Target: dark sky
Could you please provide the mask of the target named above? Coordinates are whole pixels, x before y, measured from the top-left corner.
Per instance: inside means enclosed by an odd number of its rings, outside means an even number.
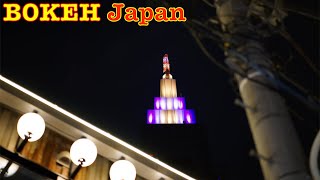
[[[150,154],[186,173],[199,179],[263,179],[257,159],[248,156],[248,151],[254,147],[244,110],[236,106],[232,103],[237,96],[231,88],[229,75],[219,69],[204,55],[196,44],[187,30],[179,23],[161,23],[151,22],[149,27],[140,27],[135,23],[120,22],[112,23],[107,21],[105,12],[111,9],[112,1],[103,3],[100,10],[102,21],[98,23],[28,23],[23,21],[16,23],[7,23],[1,22],[1,74],[50,101],[107,131]],[[186,99],[187,107],[195,110],[198,124],[194,126],[146,126],[146,111],[153,108],[153,98],[159,95],[159,81],[162,75],[162,57],[165,53],[169,54],[169,59],[171,64],[172,74],[177,81],[178,90]],[[319,79],[293,50],[288,43],[279,37],[275,37],[271,40],[272,44],[272,50],[284,56],[293,51],[294,59],[284,66],[287,74],[308,89],[315,95],[319,95]],[[304,49],[309,57],[317,64],[319,44],[318,40],[319,22],[291,13],[285,22],[290,33]],[[307,156],[315,133],[319,126],[317,113],[306,108],[289,96],[288,103],[300,116],[293,116]],[[185,4],[177,3],[187,9],[187,18],[197,18],[208,15],[207,11],[213,10],[197,1],[191,1]],[[223,62],[223,54],[212,43],[213,53],[218,60]],[[142,6],[150,5],[141,0],[139,5],[133,1],[122,1],[127,5]],[[316,12],[317,3],[299,7]],[[298,4],[289,4],[296,8]]]

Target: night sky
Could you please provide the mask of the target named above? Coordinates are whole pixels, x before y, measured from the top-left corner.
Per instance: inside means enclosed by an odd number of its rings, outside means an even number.
[[[180,23],[161,23],[151,22],[148,27],[140,27],[135,23],[128,23],[124,21],[113,23],[107,21],[105,13],[111,9],[112,1],[104,1],[100,10],[102,21],[97,23],[60,23],[45,23],[20,21],[16,23],[1,22],[1,74],[37,94],[80,117],[184,172],[198,179],[263,179],[257,159],[248,155],[254,145],[244,111],[233,103],[238,96],[230,82],[232,78],[213,64],[201,51],[186,28]],[[178,93],[186,98],[187,108],[195,110],[198,125],[190,126],[178,125],[170,126],[162,125],[154,126],[146,125],[146,111],[153,108],[153,98],[159,95],[159,81],[162,76],[162,56],[168,53],[173,77],[177,80]],[[276,36],[270,39],[269,48],[286,59],[290,53],[294,56],[291,61],[284,60],[280,63],[288,76],[300,83],[314,95],[319,97],[319,79],[285,40]],[[285,22],[288,30],[319,68],[319,22],[290,12]],[[289,107],[295,112],[292,116],[307,156],[313,139],[319,126],[317,113],[307,108],[293,98],[286,96]],[[187,3],[169,1],[186,8],[186,18],[202,18],[214,13],[214,10],[199,1],[191,1]],[[224,58],[216,43],[212,42],[209,45],[215,58],[222,62]],[[316,1],[304,6],[293,4],[289,5],[314,12],[318,11]],[[127,6],[152,6],[146,1],[140,1],[140,5],[133,1],[117,1],[125,2]]]

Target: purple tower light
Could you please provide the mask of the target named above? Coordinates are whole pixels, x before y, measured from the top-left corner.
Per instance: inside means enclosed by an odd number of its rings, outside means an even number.
[[[164,70],[163,71],[164,75],[160,81],[160,97],[154,97],[154,110],[148,110],[147,115],[147,124],[196,124],[194,111],[186,108],[186,103],[184,97],[177,97],[176,81],[170,73],[170,66],[169,61],[167,53],[163,58],[163,66]]]

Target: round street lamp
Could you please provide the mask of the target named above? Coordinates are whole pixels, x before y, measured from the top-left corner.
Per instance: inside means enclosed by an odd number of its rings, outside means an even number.
[[[88,139],[83,138],[75,141],[72,145],[70,149],[70,156],[73,163],[79,166],[85,167],[91,165],[95,160],[97,156],[97,150],[96,146],[92,141]]]
[[[109,172],[111,180],[135,180],[136,176],[136,170],[133,164],[130,162],[126,160],[119,160],[112,164],[112,165]]]
[[[19,166],[18,165],[13,163],[14,164],[11,164],[9,168],[7,170],[4,175],[4,177],[9,177],[15,174],[19,168]],[[7,159],[0,157],[0,172],[2,172],[3,168],[4,170],[7,165],[9,161]]]
[[[41,138],[44,133],[45,129],[45,122],[43,118],[38,114],[34,112],[30,112],[25,114],[20,117],[17,124],[17,128],[18,134],[23,140],[16,148],[16,153],[20,153],[21,152],[28,141],[32,142],[36,141]],[[10,160],[8,161],[4,159],[0,159],[0,180],[1,178],[10,176],[16,172],[18,168],[19,167]],[[4,162],[6,165],[2,168]]]
[[[22,115],[18,121],[17,126],[17,130],[19,135],[22,139],[26,139],[30,142],[32,142],[36,141],[41,138],[44,133],[45,129],[45,122],[43,118],[38,114],[33,112],[32,112]]]

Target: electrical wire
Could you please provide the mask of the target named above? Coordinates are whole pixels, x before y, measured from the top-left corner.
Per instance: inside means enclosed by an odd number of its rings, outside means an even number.
[[[199,21],[195,19],[192,19],[191,22],[205,29],[209,32],[218,37],[221,39],[223,39],[224,35],[220,32],[216,30],[211,29],[211,28]]]
[[[302,94],[297,92],[293,89],[286,85],[286,84],[279,80],[274,79],[273,81],[277,86],[281,90],[284,92],[289,94],[298,100],[306,105],[310,108],[316,111],[319,111],[320,113],[320,106],[319,101],[316,100],[309,95],[310,94],[302,95]]]
[[[305,121],[305,119],[299,114],[291,107],[290,107],[287,105],[288,110],[291,115],[294,116],[301,121]]]
[[[215,59],[209,52],[199,37],[198,33],[192,28],[192,22],[191,24],[186,22],[187,23],[182,23],[189,31],[192,36],[201,50],[216,66],[225,72],[229,74],[237,74],[243,78],[246,78],[251,81],[261,85],[271,90],[278,92],[281,90],[285,93],[288,93],[297,99],[311,108],[317,111],[320,111],[320,106],[318,103],[318,101],[307,99],[302,95],[298,93],[294,90],[278,80],[267,78],[274,87],[269,84],[267,84],[258,80],[250,78],[247,74],[233,70],[230,69],[225,66],[220,62]],[[309,65],[313,65],[310,59],[306,56],[305,56]],[[169,6],[169,4],[165,2],[162,2],[164,6]],[[304,53],[301,48],[299,49],[302,50],[297,52],[300,52],[302,56]],[[296,47],[300,47],[297,44],[296,43]],[[193,23],[195,22],[197,21],[193,21]]]
[[[311,14],[310,14],[306,12],[304,12],[297,10],[289,8],[284,8],[284,10],[294,13],[307,17],[311,19],[318,20],[316,21],[320,21],[320,18]]]
[[[210,7],[215,8],[215,5],[211,3],[207,0],[202,0],[202,2],[203,2]]]
[[[266,79],[273,85],[274,85],[276,90],[279,90],[290,95],[306,105],[310,108],[316,111],[320,111],[320,105],[319,101],[314,98],[310,94],[306,93],[302,93],[298,92],[287,85],[280,80],[275,78],[269,73],[254,63],[249,63],[249,62],[246,58],[246,57],[239,53],[235,51],[230,51],[231,53],[235,55],[238,59],[243,61],[243,63],[247,63],[248,66],[256,71],[257,71],[263,74]]]
[[[304,60],[314,72],[315,73],[320,77],[320,70],[318,69],[317,68],[313,63],[309,57],[305,54],[302,48],[298,45],[287,31],[281,30],[279,31],[280,35],[288,41],[298,53]]]
[[[189,28],[193,29],[190,31],[194,31],[197,35],[199,39],[204,40],[206,39],[209,40],[213,41],[220,49],[224,49],[223,42],[224,44],[223,38],[221,38],[221,36],[218,37],[213,34],[206,29],[206,28],[199,25],[198,24],[191,21],[190,21],[187,23],[189,24],[184,26],[188,29]],[[219,33],[218,31],[217,33]]]
[[[185,26],[189,31],[199,47],[206,56],[219,68],[225,72],[230,75],[232,75],[236,74],[251,81],[261,85],[273,91],[278,92],[278,91],[276,88],[269,85],[265,83],[255,79],[250,78],[247,74],[243,73],[233,69],[230,69],[226,67],[223,65],[212,56],[201,41],[201,40],[195,31],[187,24],[185,24]]]
[[[290,78],[282,72],[279,72],[278,70],[277,74],[283,79],[288,82],[292,85],[297,89],[302,92],[309,95],[309,97],[316,98],[318,99],[315,99],[319,101],[318,97],[314,96],[315,95],[310,94],[310,91],[306,89],[301,85],[295,81]]]
[[[290,8],[284,7],[280,7],[280,10],[282,10],[298,14],[299,15],[305,16],[305,17],[319,21],[320,21],[320,18],[316,16],[306,12],[303,12],[303,11]],[[262,4],[259,4],[265,6],[269,8],[273,9],[275,8],[273,4],[271,2],[264,0],[262,0]]]
[[[190,32],[196,42],[202,51],[209,59],[210,60],[219,68],[230,75],[232,75],[236,74],[251,81],[261,85],[273,91],[277,92],[277,90],[276,88],[269,85],[265,83],[255,79],[250,78],[247,74],[243,73],[233,69],[232,70],[228,68],[223,65],[212,56],[205,47],[203,43],[202,43],[200,39],[194,31],[190,26],[186,25],[186,26]]]
[[[224,71],[228,73],[228,74],[232,74],[232,73],[228,68],[218,61],[212,56],[211,55],[208,51],[204,45],[201,41],[197,34],[190,26],[186,24],[186,26],[189,31],[199,47],[202,51],[209,59],[210,60],[219,68]]]
[[[279,30],[281,31],[278,31],[282,37],[288,41],[298,53],[304,60],[313,71],[320,77],[320,70],[314,65],[312,61],[305,53],[303,49],[299,46],[288,32],[284,30]],[[298,13],[307,17],[315,19],[320,21],[320,18],[318,18],[312,15],[302,12],[293,9],[287,8],[282,8],[282,10],[285,10],[293,12]],[[274,9],[274,6],[273,6],[268,2],[264,0],[264,5],[272,9]]]
[[[270,85],[257,80],[253,79],[249,77],[245,74],[241,72],[235,70],[233,69],[230,73],[230,69],[224,66],[213,57],[208,51],[195,31],[189,26],[187,26],[193,37],[200,48],[207,57],[216,65],[221,69],[222,69],[229,74],[230,74],[234,73],[239,75],[243,78],[247,78],[249,80],[259,84],[271,90],[278,92],[279,92],[280,89],[283,93],[287,93],[309,107],[310,108],[316,111],[320,111],[320,106],[318,100],[315,100],[311,95],[304,93],[306,95],[303,95],[299,93],[295,90],[291,88],[281,81],[268,76],[268,74],[265,74],[263,70],[257,66],[253,64],[250,64],[250,66],[255,66],[250,68],[252,68],[262,72],[272,85],[276,86],[274,87],[270,86]],[[296,83],[294,83],[297,87]]]

